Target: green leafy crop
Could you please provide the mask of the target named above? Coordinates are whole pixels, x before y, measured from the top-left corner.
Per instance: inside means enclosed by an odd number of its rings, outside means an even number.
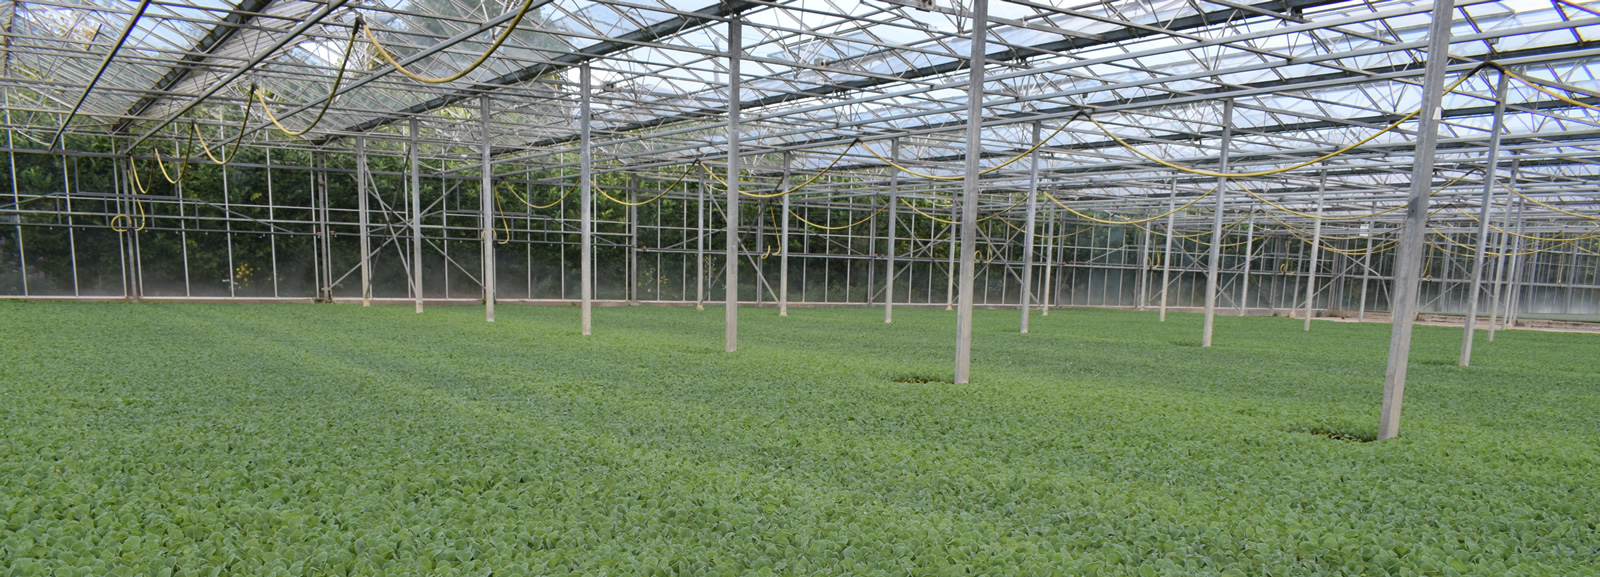
[[[1369,444],[1378,415],[1389,326],[1325,322],[1305,334],[1295,319],[1219,317],[1216,348],[1198,348],[1199,316],[1068,309],[1034,321],[1029,335],[1015,334],[1015,311],[977,312],[972,385],[949,384],[955,317],[942,310],[901,308],[891,326],[864,309],[746,310],[739,353],[721,353],[721,313],[671,308],[597,308],[594,337],[578,336],[576,311],[566,307],[502,307],[493,325],[472,307],[435,307],[418,316],[407,307],[0,302],[0,575],[1303,575],[1596,575],[1600,557],[1600,336],[1510,331],[1478,346],[1473,368],[1453,365],[1460,330],[1418,326],[1400,439]]]

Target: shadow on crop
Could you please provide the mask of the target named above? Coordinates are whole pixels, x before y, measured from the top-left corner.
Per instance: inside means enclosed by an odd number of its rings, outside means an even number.
[[[1376,435],[1368,432],[1341,428],[1332,428],[1320,426],[1287,429],[1289,432],[1309,434],[1335,441],[1347,442],[1368,443],[1376,441]]]

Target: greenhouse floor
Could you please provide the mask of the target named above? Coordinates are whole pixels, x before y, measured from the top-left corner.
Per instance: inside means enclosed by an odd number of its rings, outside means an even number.
[[[1374,443],[1390,326],[1376,323],[1316,323],[1308,334],[1296,318],[1218,317],[1215,348],[1199,348],[1200,315],[1062,308],[1032,320],[1032,334],[1016,334],[1016,311],[976,312],[972,385],[950,385],[955,313],[907,307],[886,325],[880,309],[743,310],[739,353],[722,353],[722,310],[660,307],[597,308],[592,337],[578,336],[577,308],[504,306],[490,325],[479,308],[292,304],[78,303],[0,301],[0,575],[208,574],[273,575],[338,574],[887,575],[1596,575],[1600,547],[1600,335],[1508,330],[1477,346],[1474,367],[1455,366],[1461,329],[1417,326],[1400,439]]]

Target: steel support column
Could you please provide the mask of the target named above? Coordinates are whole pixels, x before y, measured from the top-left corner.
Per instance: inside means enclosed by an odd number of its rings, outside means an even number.
[[[1159,314],[1159,321],[1163,323],[1166,319],[1169,299],[1170,276],[1172,268],[1172,247],[1175,231],[1177,180],[1173,179],[1170,184],[1170,190],[1164,247],[1162,281],[1160,293]]]
[[[630,305],[637,306],[639,299],[638,294],[640,286],[638,263],[639,249],[638,222],[639,214],[638,195],[639,179],[631,173],[627,177],[628,189],[626,198],[628,202],[627,211],[629,243],[627,285],[625,295]]]
[[[1202,339],[1202,347],[1210,347],[1212,342],[1215,312],[1219,282],[1224,208],[1226,195],[1227,179],[1223,177],[1218,179],[1215,204],[1205,298],[1205,312]],[[1219,171],[1225,173],[1228,169],[1228,156],[1232,134],[1233,100],[1223,100],[1222,134],[1219,152]]]
[[[1062,222],[1064,217],[1053,216],[1047,219],[1046,252],[1044,275],[1039,298],[1040,304],[1041,317],[1048,316],[1054,297],[1052,286],[1054,269],[1056,268],[1058,257],[1061,231],[1064,227]],[[1060,213],[1056,210],[1050,210],[1051,213]]]
[[[728,21],[728,106],[727,135],[728,157],[725,213],[727,217],[725,283],[725,352],[737,351],[739,230],[740,222],[739,208],[740,160],[740,118],[741,92],[740,63],[742,56],[742,21],[736,16]]]
[[[370,229],[368,197],[368,162],[366,153],[364,136],[356,136],[355,145],[357,166],[356,177],[357,181],[359,242],[359,249],[361,253],[360,267],[362,307],[370,307],[372,292],[371,286],[370,247]]]
[[[789,245],[791,198],[792,194],[784,194],[781,199],[779,251],[780,268],[778,297],[779,317],[788,317],[789,257]],[[791,183],[790,173],[792,160],[791,152],[785,151],[783,155],[784,171],[780,186],[780,191],[788,191]]]
[[[696,248],[696,310],[704,311],[706,273],[705,269],[706,203],[706,175],[702,172],[698,179],[697,195]],[[583,148],[587,151],[587,144]]]
[[[1511,254],[1512,263],[1509,265],[1507,290],[1504,317],[1502,321],[1502,328],[1514,328],[1516,324],[1525,280],[1524,270],[1531,254],[1524,254],[1524,247],[1529,247],[1527,252],[1531,253],[1537,250],[1525,241],[1527,202],[1519,196],[1517,200],[1515,242]]]
[[[1497,319],[1500,315],[1501,310],[1501,296],[1505,274],[1506,258],[1511,237],[1511,203],[1514,197],[1517,184],[1517,176],[1520,168],[1518,159],[1513,158],[1508,183],[1507,206],[1503,213],[1498,254],[1496,256],[1495,274],[1491,299],[1491,314],[1489,318],[1487,340],[1493,343],[1498,325]]]
[[[482,265],[482,283],[486,322],[495,322],[494,309],[496,294],[496,274],[494,246],[495,241],[494,226],[494,213],[491,152],[492,145],[491,132],[491,99],[489,95],[485,95],[480,98],[480,120],[482,133],[481,152],[480,194]]]
[[[1367,226],[1366,245],[1366,252],[1363,256],[1363,270],[1358,313],[1358,322],[1364,322],[1367,304],[1369,287],[1372,272],[1373,240],[1373,233],[1378,225],[1375,216]],[[1373,212],[1377,211],[1377,203],[1373,201]]]
[[[592,335],[593,261],[593,212],[594,208],[591,139],[592,70],[587,62],[579,66],[580,98],[579,102],[580,162],[580,264],[581,335]]]
[[[897,226],[898,222],[897,213],[899,176],[901,171],[893,170],[890,176],[888,201],[889,205],[886,285],[885,290],[884,320],[886,324],[892,323],[893,317],[894,293],[894,285],[896,277],[896,246],[898,238]],[[900,138],[891,139],[890,156],[895,162],[899,162],[899,152]]]
[[[412,273],[414,289],[415,312],[419,314],[423,312],[424,302],[422,263],[423,246],[422,231],[422,206],[420,202],[420,167],[418,146],[419,120],[413,116],[408,122],[408,152],[410,169],[409,182],[411,204],[412,260]]]
[[[1252,204],[1247,223],[1247,238],[1245,246],[1243,269],[1241,284],[1241,295],[1239,305],[1239,315],[1244,317],[1247,313],[1249,299],[1250,279],[1254,248],[1254,224],[1256,213]]]
[[[1316,212],[1311,250],[1307,266],[1307,283],[1305,307],[1304,331],[1310,330],[1314,307],[1314,299],[1316,291],[1317,272],[1320,256],[1320,250],[1323,208],[1326,190],[1326,170],[1319,172],[1318,194]]]
[[[958,316],[954,384],[969,383],[972,328],[972,314],[975,301],[973,277],[974,277],[978,210],[982,127],[984,70],[985,66],[987,30],[987,0],[973,0],[972,12],[968,86],[968,114],[966,132],[965,170],[961,203],[961,218],[957,219],[961,242]]]
[[[1137,290],[1136,301],[1136,310],[1142,311],[1146,309],[1148,304],[1149,264],[1149,246],[1152,240],[1152,228],[1140,226],[1144,232],[1140,246],[1140,250],[1138,262],[1139,269],[1136,285]]]
[[[1417,129],[1418,134],[1406,223],[1396,260],[1392,297],[1393,324],[1378,435],[1379,440],[1390,439],[1398,435],[1402,402],[1419,289],[1419,270],[1426,238],[1427,214],[1441,113],[1440,109],[1447,65],[1449,60],[1447,53],[1452,31],[1454,0],[1440,0],[1433,6],[1423,90],[1423,103]]]
[[[1024,230],[1024,260],[1021,278],[1021,286],[1019,294],[1021,318],[1020,323],[1020,333],[1029,333],[1029,325],[1032,271],[1034,267],[1035,230],[1036,222],[1039,164],[1037,148],[1042,137],[1041,126],[1037,120],[1032,125],[1032,142],[1035,149],[1030,155],[1029,183]]]
[[[1460,366],[1470,366],[1471,357],[1482,283],[1482,274],[1492,212],[1492,208],[1504,121],[1509,75],[1501,70],[1495,90],[1495,106],[1482,194],[1480,200],[1479,223],[1467,312],[1464,323],[1463,341],[1459,361]]]
[[[952,200],[951,204],[949,248],[948,252],[947,277],[947,296],[944,310],[949,311],[954,309],[957,272],[958,255],[959,251],[957,244],[959,233],[959,224],[960,203]]]

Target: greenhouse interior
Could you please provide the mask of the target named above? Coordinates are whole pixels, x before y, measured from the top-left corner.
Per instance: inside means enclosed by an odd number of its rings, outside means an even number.
[[[1598,575],[1600,550],[1600,224],[1600,1],[1554,0],[54,0],[0,3],[5,164],[0,173],[0,368],[0,575],[608,574],[619,575]]]

